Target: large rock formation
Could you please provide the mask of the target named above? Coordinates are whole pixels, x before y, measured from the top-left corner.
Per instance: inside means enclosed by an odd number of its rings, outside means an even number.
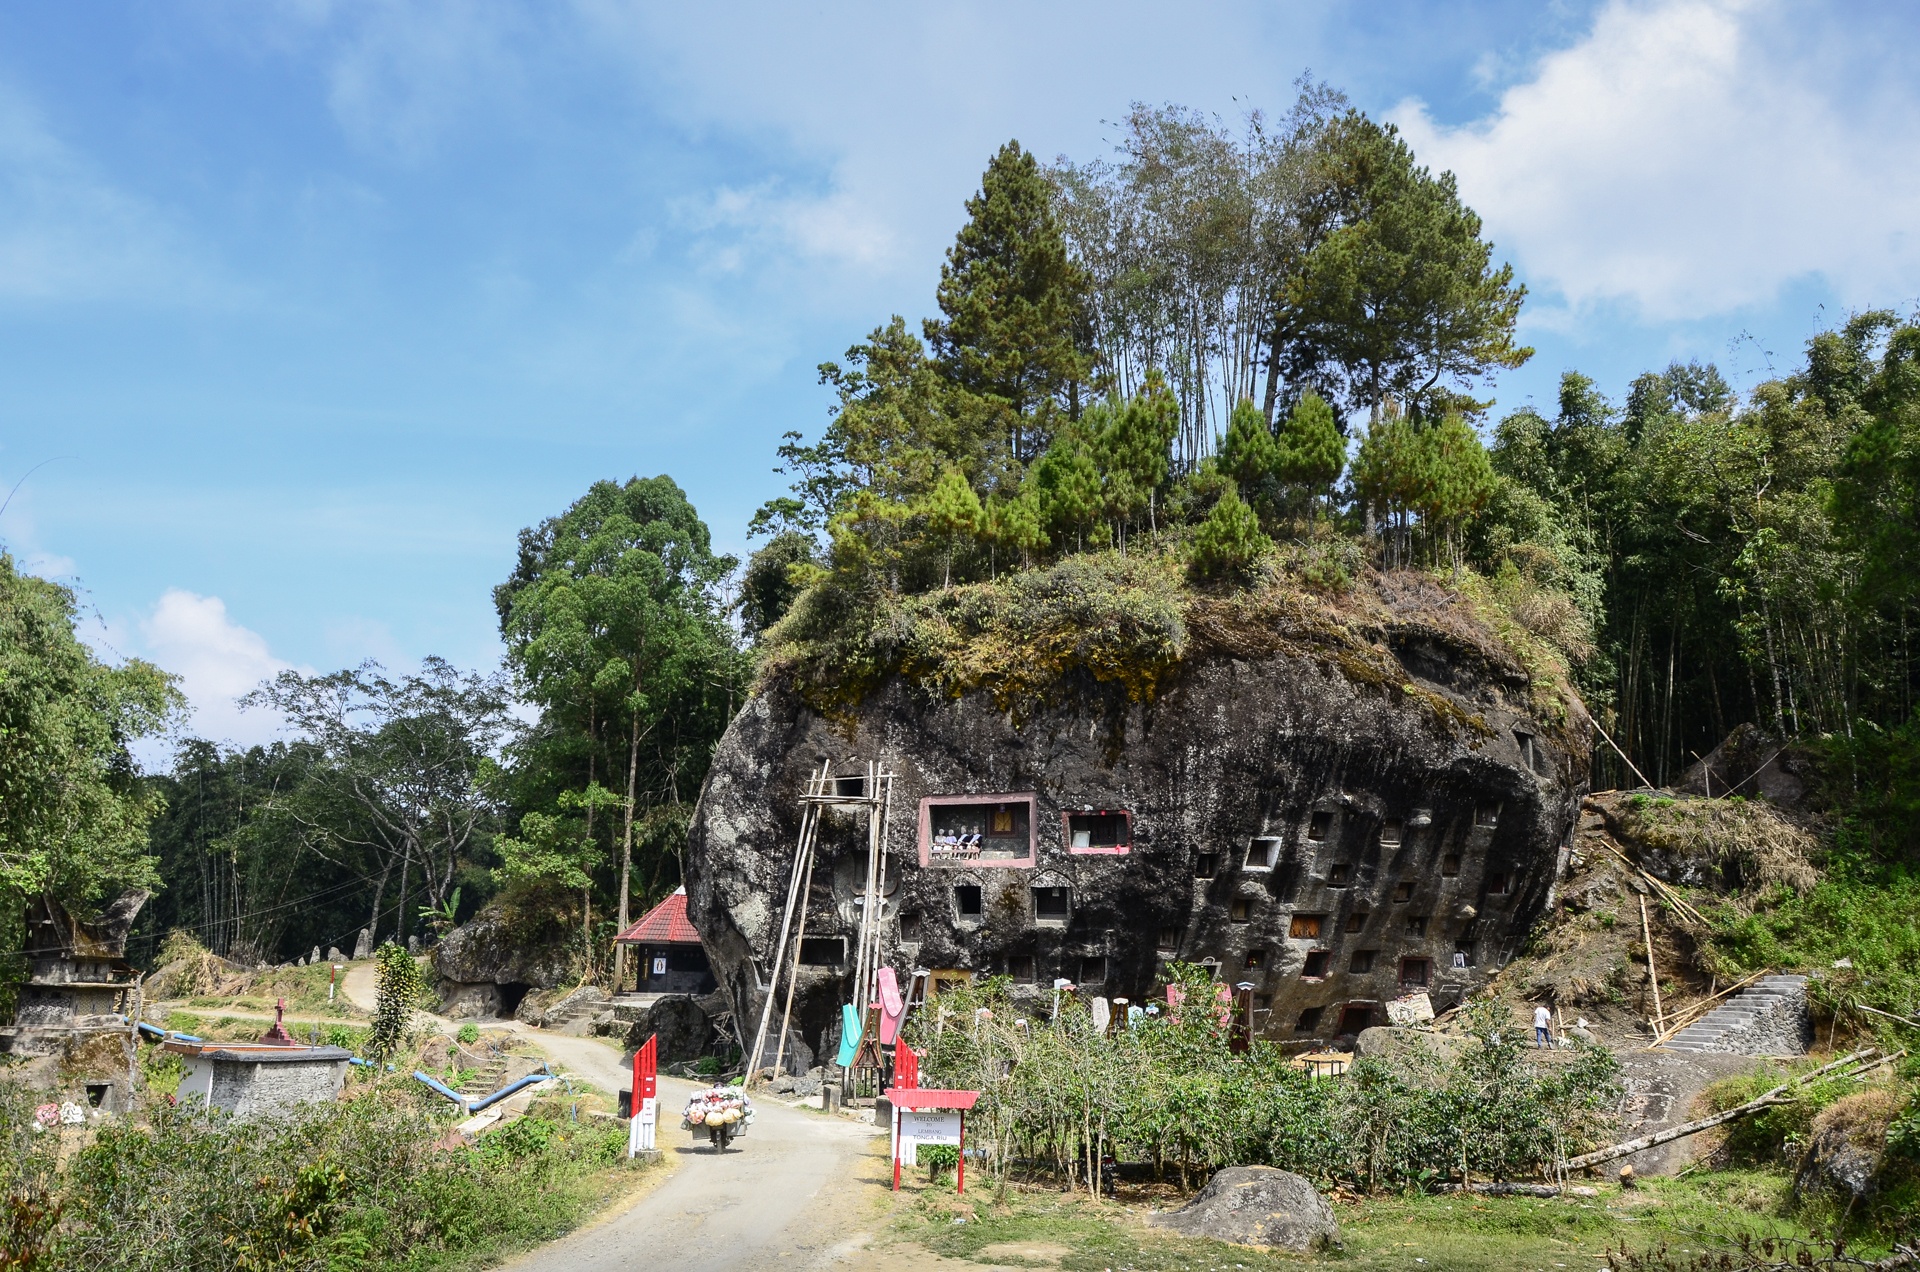
[[[551,989],[578,982],[580,961],[577,911],[568,912],[563,903],[572,900],[530,893],[504,895],[481,909],[468,923],[456,928],[434,947],[431,955],[444,1014],[454,1018],[513,1018],[530,991]]]
[[[781,916],[807,779],[825,763],[844,776],[877,761],[895,774],[886,834],[883,960],[904,974],[914,968],[1006,975],[1037,998],[1063,977],[1090,994],[1144,999],[1167,961],[1212,962],[1226,984],[1251,986],[1239,1001],[1261,1036],[1311,1042],[1384,1022],[1387,1002],[1424,988],[1439,1009],[1460,998],[1517,952],[1549,899],[1585,782],[1584,713],[1570,696],[1557,699],[1558,721],[1540,722],[1534,681],[1499,643],[1450,612],[1441,590],[1421,583],[1403,609],[1364,629],[1371,644],[1325,648],[1246,624],[1231,639],[1195,640],[1145,703],[1081,670],[1011,712],[983,690],[941,696],[898,674],[829,718],[778,675],[744,706],[719,746],[689,834],[689,910],[736,1017],[750,1037]],[[867,846],[863,813],[832,813],[821,831],[795,1016],[805,1037],[830,1052],[850,980]]]

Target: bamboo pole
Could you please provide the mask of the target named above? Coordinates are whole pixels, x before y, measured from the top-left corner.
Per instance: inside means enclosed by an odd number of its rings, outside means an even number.
[[[806,846],[806,877],[800,893],[798,922],[795,926],[794,940],[788,975],[788,986],[783,1013],[781,1030],[777,1040],[774,1070],[776,1077],[784,1062],[784,1046],[790,1025],[791,1010],[797,986],[799,965],[811,892],[811,882],[817,857],[812,840]]]
[[[1639,895],[1639,904],[1643,929],[1643,936],[1649,969],[1649,976],[1653,994],[1655,1015],[1654,1031],[1657,1037],[1664,1027],[1664,1015],[1662,1007],[1657,971],[1651,942],[1645,895]]]
[[[747,1069],[743,1084],[743,1090],[752,1086],[769,1024],[782,961],[784,957],[804,858],[808,850],[812,828],[817,825],[819,814],[817,804],[803,801],[802,821],[786,903],[782,916],[780,935],[772,951],[773,963],[752,1048],[745,1058]],[[819,779],[809,781],[809,794],[831,772],[830,762],[823,762]]]

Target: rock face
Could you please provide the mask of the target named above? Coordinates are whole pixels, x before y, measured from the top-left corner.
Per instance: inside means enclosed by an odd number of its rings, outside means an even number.
[[[1307,1179],[1288,1171],[1258,1166],[1229,1168],[1219,1171],[1187,1205],[1172,1213],[1149,1217],[1149,1224],[1189,1235],[1240,1244],[1299,1251],[1319,1250],[1338,1242],[1339,1232],[1330,1206]]]
[[[1308,654],[1208,655],[1184,661],[1146,704],[1079,672],[1017,718],[983,691],[939,698],[896,674],[842,717],[824,718],[778,680],[748,701],[719,745],[691,827],[686,860],[690,913],[745,1039],[750,1040],[781,919],[806,783],[827,762],[835,775],[863,774],[873,761],[895,774],[886,826],[881,958],[906,980],[911,969],[1011,976],[1017,996],[1045,997],[1060,977],[1089,994],[1144,999],[1169,961],[1211,962],[1227,984],[1251,983],[1236,1005],[1258,1036],[1301,1041],[1348,1035],[1385,1021],[1387,1001],[1423,989],[1444,1010],[1511,958],[1548,902],[1583,790],[1588,758],[1576,728],[1550,729],[1533,720],[1528,676],[1516,666],[1423,629],[1387,634],[1378,646],[1395,670],[1368,683]],[[867,849],[864,811],[828,813],[821,828],[794,1021],[820,1055],[837,1043],[840,1004],[848,1001]]]
[[[445,1014],[455,1018],[512,1018],[530,990],[551,989],[578,980],[578,937],[544,915],[532,922],[520,911],[495,903],[483,908],[471,921],[452,931],[434,947],[431,955]]]

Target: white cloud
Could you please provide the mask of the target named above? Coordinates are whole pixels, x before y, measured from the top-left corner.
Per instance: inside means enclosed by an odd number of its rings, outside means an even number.
[[[1463,195],[1539,292],[1543,287],[1576,308],[1624,301],[1653,320],[1695,319],[1773,300],[1791,283],[1818,278],[1848,305],[1898,304],[1920,291],[1920,106],[1912,87],[1913,55],[1843,7],[1821,13],[1748,0],[1612,1],[1580,42],[1542,57],[1486,118],[1456,127],[1436,123],[1421,101],[1404,102],[1392,115],[1424,163],[1457,173]]]
[[[181,688],[192,706],[193,717],[187,731],[194,735],[244,745],[267,742],[279,734],[280,721],[271,711],[240,711],[237,699],[291,664],[273,655],[263,636],[232,621],[223,600],[177,589],[169,589],[139,625],[144,653],[160,667],[181,677]]]
[[[894,263],[898,241],[892,229],[867,202],[842,189],[817,197],[782,192],[779,181],[769,180],[746,189],[723,187],[698,204],[683,205],[680,219],[696,231],[713,236],[705,262],[724,272],[735,272],[745,265],[745,245],[777,253],[795,253],[833,263],[867,268]]]

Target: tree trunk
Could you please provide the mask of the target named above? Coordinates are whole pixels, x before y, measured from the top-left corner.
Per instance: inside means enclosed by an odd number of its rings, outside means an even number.
[[[623,842],[617,924],[618,930],[624,932],[629,924],[629,894],[637,777],[637,759],[639,736],[639,718],[636,711],[630,727],[629,761],[624,814]],[[626,965],[626,945],[620,944],[615,948],[613,979],[613,992],[618,993],[623,988]]]
[[[411,841],[403,852],[402,867],[397,904],[396,931],[396,941],[404,947],[406,936],[406,905],[411,859]]]

